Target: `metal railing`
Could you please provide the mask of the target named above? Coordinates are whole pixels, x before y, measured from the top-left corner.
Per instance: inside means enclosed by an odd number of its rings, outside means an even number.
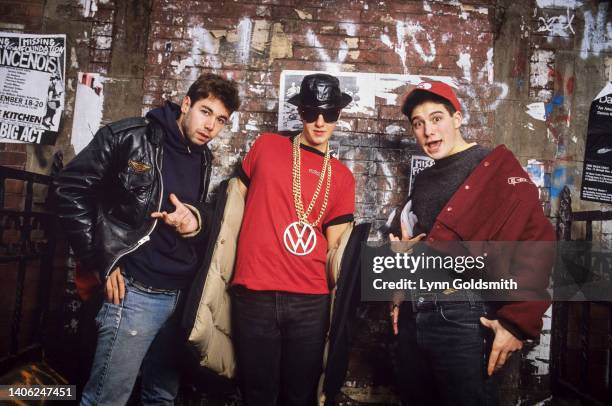
[[[2,285],[1,291],[10,298],[14,291],[14,300],[11,306],[0,309],[0,318],[5,337],[9,331],[5,326],[10,324],[10,334],[7,345],[0,349],[0,373],[5,372],[17,364],[31,360],[40,360],[42,356],[42,346],[50,298],[50,287],[56,243],[57,220],[55,215],[47,209],[46,204],[35,204],[35,190],[51,187],[52,177],[0,166],[0,278]],[[21,208],[11,203],[7,208],[8,200],[19,201]],[[10,181],[16,191],[8,192],[7,185]],[[41,189],[40,194],[46,197],[46,193]],[[36,289],[30,289],[33,284],[37,284]],[[27,320],[23,319],[27,310]],[[26,290],[27,282],[31,284]]]
[[[579,302],[570,302],[554,301],[553,306],[551,377],[553,395],[577,397],[585,404],[596,405],[608,405],[612,403],[612,303],[599,301]],[[572,223],[585,222],[585,241],[593,241],[593,221],[612,221],[612,211],[592,211],[572,212],[570,191],[566,186],[562,191],[560,199],[559,218],[557,224],[557,238],[561,241],[572,241]],[[584,262],[591,263],[590,253],[586,251]],[[594,376],[594,372],[599,365],[599,373]],[[593,317],[595,313],[605,317]]]

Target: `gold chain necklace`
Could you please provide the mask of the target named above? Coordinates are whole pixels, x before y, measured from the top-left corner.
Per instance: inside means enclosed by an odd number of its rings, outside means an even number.
[[[301,163],[300,142],[301,134],[294,138],[292,154],[293,155],[292,176],[292,189],[297,217],[300,223],[304,223],[316,227],[321,220],[325,212],[328,200],[331,183],[332,171],[331,165],[329,145],[327,146],[324,158],[323,165],[315,191],[306,212],[304,210],[301,195]],[[311,224],[308,219],[318,197],[324,180],[328,173],[322,207],[316,220]]]

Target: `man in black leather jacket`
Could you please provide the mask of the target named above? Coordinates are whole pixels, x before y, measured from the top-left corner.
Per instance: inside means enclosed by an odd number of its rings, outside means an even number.
[[[77,257],[85,269],[97,271],[105,287],[106,301],[97,316],[98,340],[92,370],[80,404],[118,405],[127,403],[138,372],[142,369],[141,403],[172,404],[178,389],[179,369],[177,351],[180,347],[179,321],[183,290],[189,286],[203,254],[196,244],[204,234],[209,214],[205,202],[210,178],[212,155],[207,145],[223,128],[240,103],[235,84],[214,74],[206,74],[199,77],[190,87],[180,106],[170,102],[149,112],[145,118],[130,118],[107,125],[98,131],[89,145],[72,160],[59,175],[55,183],[58,213],[60,222]]]

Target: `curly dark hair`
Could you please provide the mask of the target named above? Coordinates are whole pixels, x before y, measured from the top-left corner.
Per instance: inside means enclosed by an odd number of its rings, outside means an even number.
[[[240,105],[240,100],[236,83],[232,80],[226,79],[218,75],[211,73],[207,73],[201,75],[190,87],[187,94],[193,104],[202,99],[212,96],[219,99],[229,111],[230,114],[239,109]]]

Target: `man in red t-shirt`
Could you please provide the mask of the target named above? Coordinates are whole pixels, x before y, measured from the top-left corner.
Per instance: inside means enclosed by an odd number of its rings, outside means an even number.
[[[338,78],[325,74],[312,74],[304,77],[298,94],[290,98],[289,102],[297,106],[303,122],[303,131],[295,137],[289,138],[274,134],[263,134],[256,141],[242,163],[240,176],[242,192],[246,198],[245,212],[240,233],[232,293],[234,336],[241,389],[247,405],[314,405],[317,380],[321,373],[325,335],[329,325],[329,290],[325,266],[327,250],[336,246],[342,233],[353,220],[355,189],[354,177],[348,168],[330,155],[329,142],[342,108],[350,103],[352,97],[340,91]]]

